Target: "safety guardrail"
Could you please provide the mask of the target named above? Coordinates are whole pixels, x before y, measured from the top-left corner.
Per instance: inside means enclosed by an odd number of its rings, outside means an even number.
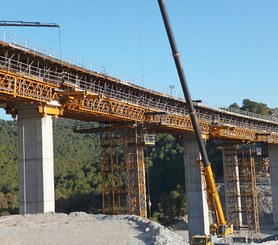
[[[94,84],[90,81],[87,81],[83,78],[69,72],[57,72],[50,69],[44,69],[32,64],[27,64],[15,59],[2,56],[0,56],[0,68],[23,75],[29,76],[39,80],[60,86],[61,83],[65,82],[76,86],[76,88],[85,89],[97,94],[102,94],[106,97],[116,99],[144,107],[162,111],[168,113],[180,115],[187,115],[187,109],[166,104],[143,96],[139,97],[109,88],[104,88],[102,85]],[[20,42],[17,38],[12,38],[8,35],[2,33],[2,39],[6,42],[11,43],[18,48],[25,49],[30,52],[34,52],[34,54],[44,55],[47,59],[55,61],[55,60],[59,59],[60,62],[66,62],[70,64],[76,65],[84,69],[87,69],[93,73],[101,74],[107,77],[115,78],[109,75],[105,72],[101,72],[99,73],[95,71],[76,60],[76,62],[72,61],[66,61],[61,58],[55,58],[53,54],[47,54],[37,51],[37,46],[31,49],[27,42]],[[278,117],[273,117],[265,116],[229,107],[227,108],[218,108],[208,107],[213,110],[217,110],[216,114],[222,111],[245,116],[250,118],[248,119],[259,119],[266,120],[270,122],[278,122]],[[260,125],[257,123],[248,123],[230,119],[220,118],[221,123],[226,124],[249,128],[251,129],[270,132],[274,132],[278,133],[278,129],[275,127],[268,127]],[[214,120],[213,115],[201,113],[197,110],[197,115],[200,119],[211,122]],[[126,85],[132,84],[126,81],[116,78],[116,80]],[[176,98],[165,94],[170,99],[182,100],[180,98]]]

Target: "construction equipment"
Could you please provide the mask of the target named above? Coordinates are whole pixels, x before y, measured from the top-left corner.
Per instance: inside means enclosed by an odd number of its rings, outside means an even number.
[[[17,21],[10,21],[0,20],[0,26],[11,27],[39,27],[54,28],[58,28],[59,34],[59,38],[60,54],[62,58],[62,50],[61,37],[60,26],[56,23],[47,23],[35,22]]]
[[[198,235],[194,236],[191,242],[191,245],[211,245],[211,240],[210,236],[206,235]]]
[[[233,226],[228,224],[225,218],[224,214],[220,200],[216,187],[210,162],[209,162],[205,146],[196,117],[195,111],[184,73],[175,41],[173,35],[165,5],[164,0],[158,0],[158,2],[163,20],[165,26],[172,52],[178,74],[186,102],[191,121],[196,137],[203,164],[204,170],[205,179],[207,187],[209,205],[215,213],[216,223],[210,225],[210,233],[213,235],[217,235],[217,237],[226,237],[233,234]],[[208,238],[210,237],[205,235],[203,236],[196,236],[192,238],[192,244],[212,244],[212,241]]]
[[[58,24],[54,23],[49,23],[33,22],[17,21],[8,21],[0,20],[0,26],[4,26],[23,27],[53,27],[60,28],[60,26]]]

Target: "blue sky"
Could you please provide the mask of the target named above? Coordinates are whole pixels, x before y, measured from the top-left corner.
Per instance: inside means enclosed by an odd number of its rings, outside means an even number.
[[[245,98],[265,103],[272,108],[278,107],[278,0],[167,0],[165,1],[191,93],[193,99],[201,99],[214,105],[227,106],[234,102],[240,105]],[[112,70],[129,76],[131,81],[135,78],[139,80],[144,80],[144,85],[170,94],[169,84],[175,86],[173,93],[182,95],[170,48],[162,20],[156,0],[88,0],[72,1],[58,0],[38,1],[32,0],[18,1],[2,0],[0,19],[48,22],[57,22],[61,27],[61,33],[62,51],[85,60]],[[26,38],[59,51],[59,35],[57,29],[0,27],[0,30],[13,33],[22,39]]]

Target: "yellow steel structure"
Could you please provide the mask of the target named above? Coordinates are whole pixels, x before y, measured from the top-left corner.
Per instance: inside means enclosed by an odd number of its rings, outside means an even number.
[[[1,98],[7,99],[12,102],[22,103],[27,100],[45,102],[50,102],[58,99],[57,94],[55,90],[58,87],[52,84],[26,76],[20,75],[16,73],[1,69],[0,70],[0,88]]]
[[[147,218],[146,192],[145,177],[144,152],[144,137],[143,128],[137,127],[132,129],[128,128],[125,129],[125,152],[127,171],[126,170],[127,175],[128,199],[128,214],[138,214],[143,217]]]
[[[147,218],[145,178],[144,155],[144,139],[143,128],[128,127],[113,128],[109,127],[100,131],[101,157],[102,190],[102,201],[103,213],[110,214],[122,214],[126,213],[138,215]]]
[[[255,163],[253,154],[255,150],[250,147],[246,149],[242,149],[238,157],[240,169],[240,177],[243,184],[241,191],[241,197],[243,200],[242,204],[242,209],[246,216],[246,223],[248,227],[248,235],[250,239],[254,238],[259,239],[260,230],[259,223],[259,216],[257,196],[256,183],[256,174]]]
[[[151,131],[177,133],[194,132],[186,108],[186,102],[152,91],[143,88],[100,73],[94,72],[89,70],[19,46],[0,42],[0,101],[7,103],[7,109],[15,114],[17,105],[24,103],[31,103],[38,106],[38,110],[44,114],[46,113],[87,121],[112,122],[128,122],[140,124]],[[245,115],[230,111],[216,109],[196,104],[198,122],[204,138],[219,138],[249,142],[256,142],[261,141],[278,144],[278,122],[265,118],[260,118],[255,115]]]
[[[260,229],[258,205],[258,194],[256,188],[256,183],[257,175],[264,176],[268,174],[269,159],[266,154],[262,154],[262,145],[250,144],[240,146],[235,144],[227,144],[223,146],[224,169],[226,196],[226,210],[229,221],[233,223],[235,228],[239,231],[243,228],[248,227],[248,235],[250,239],[259,238]]]
[[[132,121],[141,122],[144,115],[145,109],[123,102],[116,101],[112,99],[105,98],[101,100],[97,98],[91,99],[82,98],[74,99],[69,98],[68,100],[64,100],[63,108],[66,113],[71,114],[73,118],[74,116],[73,114],[86,117],[90,116],[94,118],[94,120],[119,121]]]
[[[237,145],[233,144],[223,146],[224,174],[225,182],[225,187],[226,197],[225,195],[226,205],[227,219],[232,223],[236,229],[240,229],[242,225],[242,212],[241,207],[240,190],[239,171],[238,167],[237,150]]]
[[[100,132],[100,136],[101,154],[100,153],[101,161],[102,189],[102,208],[104,214],[123,214],[128,213],[127,207],[126,203],[127,199],[128,190],[125,184],[126,182],[126,166],[123,155],[124,149],[124,140],[122,136],[122,131],[110,129]]]

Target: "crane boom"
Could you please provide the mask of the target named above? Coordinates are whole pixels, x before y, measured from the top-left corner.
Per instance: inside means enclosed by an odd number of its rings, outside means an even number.
[[[60,28],[60,26],[58,24],[54,23],[48,23],[34,22],[18,21],[8,21],[0,20],[0,26],[5,26],[22,27],[49,27]]]
[[[171,47],[174,60],[179,77],[182,88],[186,102],[189,114],[191,121],[196,137],[199,149],[204,167],[204,171],[207,188],[211,199],[213,204],[214,210],[216,214],[216,219],[217,223],[214,229],[217,229],[216,233],[221,236],[227,235],[232,233],[232,228],[228,227],[226,221],[220,200],[216,187],[210,162],[209,161],[207,153],[203,139],[200,130],[195,113],[195,111],[191,97],[182,65],[177,47],[174,38],[168,15],[166,9],[165,5],[164,0],[158,0],[158,2],[163,20],[169,41]]]

